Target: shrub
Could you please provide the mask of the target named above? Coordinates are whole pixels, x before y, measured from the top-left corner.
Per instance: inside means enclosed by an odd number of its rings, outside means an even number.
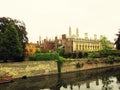
[[[64,53],[64,56],[63,57],[67,58],[71,58],[72,57],[72,53]]]
[[[98,60],[94,60],[94,63],[97,64],[100,62]]]
[[[90,59],[88,59],[87,62],[87,64],[92,64],[92,60]]]
[[[60,61],[64,61],[66,59],[64,57],[60,56],[59,55],[59,59]]]
[[[88,52],[84,52],[83,55],[83,57],[88,57]]]
[[[114,61],[118,63],[120,63],[120,57],[115,57]]]
[[[66,58],[64,58],[60,56],[59,55],[59,59],[57,61],[58,72],[61,73],[61,68],[62,64],[65,59]]]
[[[4,61],[5,60],[0,60],[0,63],[3,63]]]
[[[78,57],[81,58],[83,57],[82,52],[78,52]]]
[[[29,56],[29,59],[32,60],[36,61],[37,60],[41,60],[39,61],[44,60],[58,60],[59,58],[59,57],[58,53],[36,53],[33,55]]]
[[[76,59],[75,58],[77,57],[76,52],[73,52],[72,54],[72,58]]]
[[[109,55],[107,59],[107,63],[109,64],[113,64],[114,62],[115,57],[110,55]]]
[[[79,68],[83,67],[84,63],[82,62],[78,62],[76,65],[77,68]]]

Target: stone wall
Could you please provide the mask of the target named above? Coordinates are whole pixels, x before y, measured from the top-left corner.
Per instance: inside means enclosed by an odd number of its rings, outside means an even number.
[[[71,72],[83,70],[93,69],[100,68],[109,67],[116,66],[120,65],[120,63],[108,64],[107,64],[104,62],[105,58],[101,58],[103,59],[99,58],[100,59],[97,58],[94,60],[92,60],[92,64],[88,64],[87,61],[87,59],[81,60],[68,60],[64,61],[61,68],[61,72],[64,72],[62,73],[67,72]],[[83,62],[84,63],[83,67],[79,68],[76,67],[76,64],[79,62]],[[98,64],[95,63],[96,61],[97,60]]]
[[[31,62],[27,61],[26,62],[22,62],[10,63],[1,63],[0,66],[0,76],[6,76],[11,75],[15,78],[20,78],[24,76],[30,77],[33,76],[45,75],[52,74],[56,74],[57,72],[57,62],[53,61],[29,61]]]
[[[15,78],[20,78],[24,76],[30,77],[35,76],[47,75],[52,74],[57,74],[58,72],[57,66],[57,62],[55,61],[26,61],[24,62],[8,63],[0,63],[0,76],[8,76],[10,75],[14,77]],[[98,65],[97,63],[96,65],[94,62],[91,64],[87,64],[87,60],[66,60],[62,63],[61,72],[62,73],[68,72],[72,72],[82,70],[92,69],[97,68],[101,68],[115,66],[120,65],[120,63],[108,64],[103,63],[103,60],[105,59],[99,60],[101,59],[95,59],[99,61]],[[83,62],[84,64],[84,66],[80,68],[77,68],[76,65],[79,62]]]

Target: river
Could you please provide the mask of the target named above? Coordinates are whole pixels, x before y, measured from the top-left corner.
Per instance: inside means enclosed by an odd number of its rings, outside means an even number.
[[[68,73],[56,75],[42,76],[33,77],[24,79],[15,79],[14,82],[8,83],[0,84],[0,90],[120,90],[120,67],[114,67],[110,68],[106,68],[90,70],[75,72]]]

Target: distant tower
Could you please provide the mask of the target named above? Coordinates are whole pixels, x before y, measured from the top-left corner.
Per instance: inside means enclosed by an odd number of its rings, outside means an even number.
[[[88,33],[85,33],[85,39],[88,39]]]
[[[78,39],[79,36],[79,32],[77,27],[76,29],[76,36]]]
[[[69,27],[69,36],[71,39],[72,34],[71,27]]]
[[[94,40],[97,40],[97,36],[98,35],[94,34]]]

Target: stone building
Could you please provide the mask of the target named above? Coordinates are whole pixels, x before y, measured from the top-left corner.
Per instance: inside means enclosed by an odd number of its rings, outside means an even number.
[[[97,35],[95,33],[94,35],[94,39],[89,39],[88,34],[89,33],[85,33],[84,38],[80,38],[79,36],[79,32],[77,27],[76,30],[76,35],[72,35],[71,27],[69,27],[69,36],[68,37],[64,36],[66,38],[63,39],[64,43],[62,44],[65,48],[65,51],[68,52],[73,52],[77,51],[75,52],[80,51],[97,51],[101,49],[102,49],[102,47],[100,43],[100,40],[104,37],[101,35],[99,39],[97,39]],[[108,41],[110,48],[111,46],[114,50],[114,44],[112,42]]]
[[[94,33],[94,39],[89,39],[88,34],[89,33],[85,33],[84,38],[79,37],[79,31],[77,27],[76,30],[76,35],[72,35],[72,31],[70,26],[69,28],[69,33],[68,37],[65,33],[64,35],[63,33],[62,38],[57,39],[59,38],[55,37],[55,40],[50,40],[44,39],[43,43],[41,45],[41,49],[45,50],[46,51],[50,51],[48,50],[53,51],[58,51],[56,50],[60,47],[64,47],[65,48],[65,52],[73,52],[77,51],[75,52],[80,51],[96,51],[102,49],[100,42],[100,41],[103,37],[102,34],[98,40],[96,33],[95,35]],[[114,50],[114,44],[112,42],[108,41],[109,42],[109,46],[113,48]]]

